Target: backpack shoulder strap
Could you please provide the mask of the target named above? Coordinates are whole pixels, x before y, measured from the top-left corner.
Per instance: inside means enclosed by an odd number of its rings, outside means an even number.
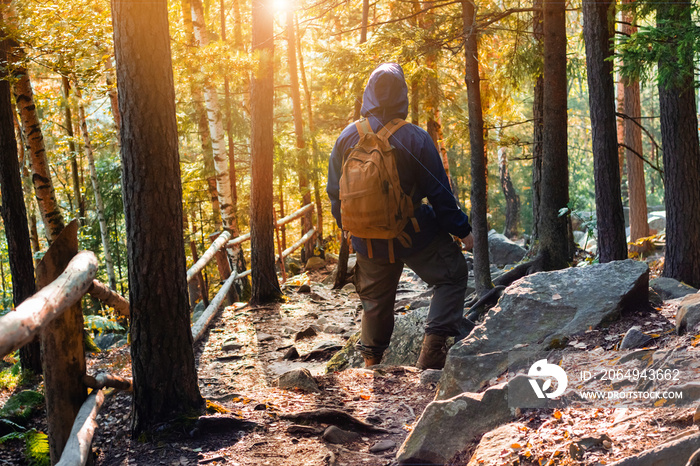
[[[379,131],[378,136],[383,139],[388,139],[393,134],[400,128],[408,123],[405,119],[395,118],[387,124]]]
[[[367,119],[363,118],[355,122],[355,125],[358,132],[360,138],[361,138],[366,134],[373,133],[372,129]]]

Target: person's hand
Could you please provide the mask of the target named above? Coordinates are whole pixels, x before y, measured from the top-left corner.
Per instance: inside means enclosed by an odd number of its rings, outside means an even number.
[[[474,243],[474,239],[472,233],[470,232],[467,236],[461,239],[465,249],[468,250],[472,250]]]

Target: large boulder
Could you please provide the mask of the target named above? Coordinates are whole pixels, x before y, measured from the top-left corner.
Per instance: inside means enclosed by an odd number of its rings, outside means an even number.
[[[395,316],[395,324],[389,347],[384,354],[382,364],[401,366],[414,365],[418,358],[421,348],[428,308],[423,307]],[[352,367],[363,367],[364,363],[362,356],[355,346],[359,338],[359,333],[347,341],[343,349],[334,355],[327,365],[327,372],[333,372]]]
[[[505,371],[509,363],[509,355],[514,349],[525,348],[529,351],[543,351],[566,346],[570,336],[608,324],[618,319],[623,308],[648,305],[648,265],[631,259],[586,267],[565,269],[553,272],[544,272],[527,276],[515,282],[505,290],[497,305],[487,313],[482,324],[476,327],[468,337],[454,345],[449,352],[437,395],[437,399],[447,399],[464,392],[475,392]]]
[[[666,226],[666,211],[658,211],[649,214],[648,219],[648,224],[650,231],[653,230],[657,233],[665,232]]]
[[[700,324],[700,293],[693,293],[685,296],[682,300],[676,315],[676,329],[678,334],[682,334],[686,332],[695,330]]]
[[[658,277],[650,281],[650,287],[664,300],[680,298],[690,294],[696,293],[699,291],[695,288],[672,278],[666,277]]]
[[[700,449],[700,433],[698,433],[659,445],[655,447],[619,461],[612,464],[612,466],[658,466],[685,465],[694,452]]]
[[[500,425],[513,419],[516,411],[510,407],[508,401],[508,392],[529,389],[529,379],[522,374],[505,383],[492,387],[482,393],[463,393],[451,399],[430,402],[397,453],[398,464],[445,464],[454,456],[482,435]]]
[[[520,262],[527,252],[525,249],[509,239],[505,236],[496,232],[494,229],[488,232],[489,255],[490,263],[500,266]]]

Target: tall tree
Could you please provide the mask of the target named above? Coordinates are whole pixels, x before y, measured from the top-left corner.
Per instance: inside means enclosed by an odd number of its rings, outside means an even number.
[[[501,186],[506,202],[505,224],[503,233],[506,237],[511,238],[518,236],[520,217],[520,198],[512,181],[508,168],[507,148],[501,147],[498,151],[499,175]]]
[[[3,220],[8,246],[9,262],[12,279],[13,302],[15,307],[35,293],[34,267],[21,178],[14,124],[14,112],[11,100],[11,92],[7,73],[9,41],[4,38],[4,33],[0,28],[0,190],[2,197],[0,212]],[[31,343],[20,349],[20,361],[24,369],[30,369],[36,373],[41,373],[40,351],[38,343]]]
[[[29,151],[32,170],[32,180],[37,201],[48,239],[50,243],[60,234],[64,227],[63,218],[56,197],[47,159],[41,124],[37,114],[33,91],[28,71],[24,66],[17,66],[13,71],[15,82],[13,91],[16,103],[19,110],[22,125]],[[15,48],[14,53],[21,55],[20,48]]]
[[[532,157],[532,206],[533,218],[531,236],[531,242],[534,246],[539,240],[540,211],[541,197],[542,166],[543,119],[543,108],[544,104],[543,97],[543,75],[540,70],[535,77],[535,83],[533,93],[533,134]],[[533,0],[533,7],[535,11],[533,15],[533,33],[534,45],[538,52],[537,56],[543,54],[543,0]]]
[[[298,166],[299,188],[302,199],[302,206],[311,203],[311,192],[309,182],[309,165],[307,155],[301,150],[305,148],[305,143],[301,102],[301,97],[298,73],[296,49],[296,42],[295,19],[294,9],[290,7],[286,13],[287,19],[287,54],[289,70],[294,125],[296,140],[296,145],[298,156]],[[314,238],[312,237],[305,244],[302,253],[302,260],[306,260],[314,254]],[[312,212],[308,211],[302,219],[302,227],[303,233],[310,230],[313,226],[313,219]]]
[[[629,78],[622,77],[621,81],[623,85],[623,113],[625,117],[622,122],[623,130],[623,147],[626,160],[629,207],[630,233],[630,241],[634,243],[638,239],[648,237],[649,231],[644,168],[641,120],[640,82],[637,78]],[[637,28],[633,23],[634,17],[630,11],[622,11],[622,34],[628,37],[637,32]],[[632,250],[640,252],[647,250],[650,244],[639,246],[631,246]],[[634,0],[623,0],[622,4],[630,4]]]
[[[167,1],[114,0],[112,4],[119,104],[122,117],[121,149],[123,192],[127,238],[130,301],[131,305],[131,350],[134,385],[132,433],[135,437],[179,415],[202,410],[204,403],[199,391],[191,335],[185,271],[186,267],[182,230],[183,218],[174,87],[168,26]]]
[[[274,26],[273,9],[270,0],[253,0],[252,9],[252,51],[259,59],[251,81],[251,174],[250,205],[251,237],[252,303],[262,303],[279,300],[282,296],[275,270],[273,199],[273,170],[274,136],[273,132],[274,94]]]
[[[80,187],[80,176],[77,158],[77,153],[74,139],[73,122],[70,100],[70,82],[68,76],[62,76],[62,85],[64,104],[64,116],[65,128],[68,139],[69,156],[71,167],[71,176],[73,192],[76,203],[76,208],[74,215],[82,222],[85,215],[85,204]]]
[[[549,270],[565,268],[571,258],[569,252],[568,215],[562,213],[568,208],[569,196],[567,137],[567,119],[566,32],[565,3],[557,0],[543,0],[543,34],[544,56],[543,81],[543,142],[539,234],[539,252],[543,257],[542,268]]]
[[[207,112],[216,172],[216,185],[223,224],[223,228],[230,230],[239,230],[231,195],[231,184],[229,176],[229,160],[225,145],[224,131],[218,95],[211,79],[207,79],[204,85],[204,99]],[[194,33],[199,46],[204,47],[210,43],[209,33],[206,26],[203,7],[201,0],[191,0]]]
[[[475,6],[472,0],[462,1],[462,6],[465,47],[465,81],[467,86],[471,159],[471,174],[472,178],[471,197],[472,209],[471,213],[474,241],[474,271],[476,292],[480,297],[493,287],[491,277],[488,244],[486,169],[483,116],[482,111],[478,55],[478,27],[476,23]]]
[[[687,37],[694,29],[691,14],[691,4],[689,0],[682,0],[672,3],[659,3],[657,13],[657,27],[665,32],[668,53],[659,54],[658,68],[660,77],[659,94],[664,171],[666,215],[667,219],[665,264],[663,275],[682,281],[694,287],[700,287],[700,210],[694,207],[700,203],[700,144],[698,138],[698,124],[695,94],[694,65],[694,54]]]
[[[95,208],[99,223],[102,243],[103,247],[104,261],[108,277],[110,288],[116,291],[116,279],[111,252],[110,253],[109,231],[106,220],[104,204],[101,195],[94,157],[92,143],[87,125],[84,106],[82,99],[82,95],[76,77],[75,80],[75,93],[78,100],[78,109],[80,128],[83,141],[83,147],[88,163],[89,171],[95,199]]]
[[[603,263],[627,258],[627,251],[624,216],[622,205],[615,111],[615,104],[612,53],[611,47],[614,28],[614,2],[610,0],[583,0],[583,29],[586,53],[594,167],[599,261]]]

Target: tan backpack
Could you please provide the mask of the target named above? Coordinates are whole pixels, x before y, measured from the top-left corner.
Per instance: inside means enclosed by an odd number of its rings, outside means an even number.
[[[389,260],[394,263],[393,239],[397,239],[405,247],[411,247],[411,238],[404,230],[409,221],[413,222],[414,231],[420,231],[414,215],[414,207],[411,197],[405,193],[401,187],[396,165],[395,150],[388,141],[390,136],[407,122],[402,119],[396,118],[386,125],[375,135],[369,123],[365,118],[355,123],[360,139],[350,152],[343,164],[340,180],[341,219],[344,230],[348,231],[354,236],[367,240],[368,257],[373,257],[371,239],[389,239]]]

